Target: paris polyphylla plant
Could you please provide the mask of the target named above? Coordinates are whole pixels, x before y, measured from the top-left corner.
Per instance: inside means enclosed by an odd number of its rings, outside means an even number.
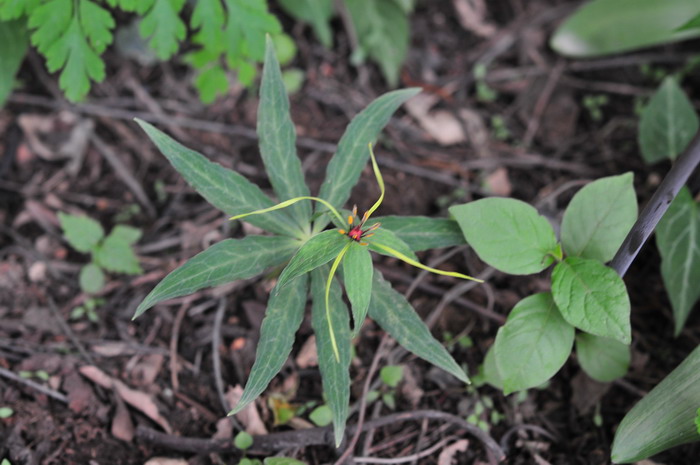
[[[260,396],[287,361],[307,309],[307,296],[311,296],[311,324],[316,336],[316,346],[325,399],[332,412],[335,443],[340,444],[349,412],[350,390],[350,369],[352,341],[367,316],[412,353],[468,384],[469,380],[463,369],[431,332],[403,295],[392,288],[379,271],[374,270],[370,251],[394,257],[417,267],[444,275],[467,279],[476,279],[459,273],[437,270],[420,264],[414,252],[463,244],[463,236],[454,220],[413,216],[371,217],[384,199],[385,186],[369,143],[375,140],[399,105],[418,93],[419,89],[402,89],[380,96],[351,121],[327,167],[325,179],[316,197],[311,197],[295,147],[296,135],[290,115],[289,102],[272,44],[268,39],[261,85],[257,128],[261,156],[273,190],[282,203],[276,204],[257,186],[240,174],[211,161],[202,155],[182,145],[143,120],[137,122],[188,183],[211,204],[232,218],[243,219],[270,234],[225,239],[196,255],[166,276],[145,298],[136,309],[134,319],[161,301],[190,294],[203,289],[257,276],[269,269],[283,269],[269,298],[260,332],[255,360],[241,398],[230,414],[239,412]],[[369,157],[381,192],[379,198],[359,221],[355,212],[340,212]],[[350,319],[336,275],[340,275],[352,310],[354,329],[350,329]],[[323,207],[314,214],[311,201]],[[325,230],[330,220],[336,227]]]

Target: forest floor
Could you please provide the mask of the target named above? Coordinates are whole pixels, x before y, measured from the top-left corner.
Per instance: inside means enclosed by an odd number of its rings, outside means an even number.
[[[230,446],[235,430],[225,413],[248,377],[272,278],[240,281],[160,304],[133,322],[134,308],[161,278],[192,256],[221,239],[246,235],[191,190],[131,119],[136,116],[149,120],[178,140],[268,189],[255,134],[257,95],[238,88],[208,107],[198,102],[185,67],[173,62],[143,68],[110,51],[107,55],[108,77],[84,104],[67,104],[37,56],[30,56],[19,73],[23,85],[0,113],[0,407],[11,406],[14,415],[0,421],[0,456],[13,464],[236,464],[241,454]],[[636,104],[653,93],[659,82],[652,71],[673,71],[684,65],[698,41],[603,59],[576,61],[558,57],[547,47],[548,36],[575,5],[564,1],[491,0],[484,17],[466,24],[456,12],[452,2],[420,2],[411,20],[412,41],[400,86],[423,86],[424,92],[399,110],[376,146],[388,190],[381,214],[446,216],[448,206],[489,195],[509,196],[529,202],[557,222],[571,197],[586,181],[632,171],[640,205],[647,201],[671,164],[645,165],[638,152]],[[693,313],[681,335],[674,339],[672,314],[659,272],[659,254],[649,242],[624,278],[632,300],[633,358],[628,375],[608,385],[591,381],[572,359],[545,387],[506,397],[487,385],[466,389],[444,373],[392,345],[374,323],[368,320],[354,347],[350,429],[357,421],[365,379],[378,376],[372,365],[404,365],[404,378],[394,393],[395,410],[380,399],[365,403],[365,431],[354,452],[355,457],[390,458],[418,464],[489,463],[484,443],[443,413],[478,419],[506,455],[507,464],[608,464],[614,431],[625,413],[700,343],[700,313]],[[308,29],[284,19],[300,50],[295,65],[307,73],[303,89],[291,98],[292,116],[299,132],[299,153],[312,192],[317,191],[334,147],[352,117],[388,89],[375,65],[350,66],[350,40],[337,23],[334,49],[321,48]],[[410,301],[454,355],[474,375],[509,311],[523,297],[548,288],[547,275],[516,277],[498,273],[460,296],[450,292],[458,283],[449,278],[419,275],[415,269],[384,257],[375,263]],[[273,410],[281,405],[313,405],[322,402],[320,377],[308,347],[313,343],[310,321],[303,322],[291,358],[248,417],[239,419],[250,432],[268,435],[247,454],[253,459],[282,454],[311,464],[332,463],[345,451],[329,445],[328,429],[313,429],[306,411],[285,425],[275,425]],[[130,224],[144,233],[136,247],[144,272],[140,277],[111,274],[104,290],[94,297],[80,291],[77,274],[89,257],[72,250],[61,236],[57,212],[85,213],[109,229],[116,224]],[[465,247],[421,253],[422,261],[477,273],[486,267]],[[698,464],[700,445],[675,448],[646,463]],[[369,206],[379,192],[368,168],[352,196],[361,208]],[[97,296],[96,319],[71,318],[72,310]],[[686,90],[697,103],[700,94],[698,73]],[[598,111],[584,104],[587,96],[606,96]],[[472,71],[477,63],[488,67],[485,79],[477,84]],[[494,92],[489,102],[474,90],[485,85]]]

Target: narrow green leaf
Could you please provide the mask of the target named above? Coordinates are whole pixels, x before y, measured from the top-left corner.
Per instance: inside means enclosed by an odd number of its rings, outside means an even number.
[[[373,232],[373,236],[367,238],[366,241],[368,243],[371,250],[377,253],[388,256],[394,256],[375,244],[380,244],[394,249],[414,260],[418,259],[410,247],[393,232],[390,230],[380,227]]]
[[[134,318],[139,316],[152,306],[164,300],[190,294],[200,289],[219,285],[257,275],[266,269],[280,264],[287,260],[299,245],[297,241],[288,238],[257,236],[249,236],[242,239],[227,239],[215,244],[192,258],[169,274],[150,292],[136,310]]]
[[[327,48],[331,48],[333,44],[333,37],[330,22],[333,12],[333,0],[279,0],[280,6],[288,13],[296,18],[297,20],[311,24],[315,34],[319,41]]]
[[[545,269],[555,260],[552,254],[558,247],[554,231],[546,218],[540,216],[535,208],[520,200],[501,198],[487,198],[465,204],[450,207],[449,211],[456,219],[468,243],[476,252],[483,261],[501,271],[512,274],[521,275],[536,273]]]
[[[467,244],[459,226],[455,220],[444,218],[433,218],[422,216],[385,216],[383,217],[373,217],[373,223],[381,223],[381,227],[391,231],[408,245],[412,251],[417,251]]]
[[[605,338],[586,333],[579,333],[576,337],[576,352],[579,363],[584,371],[592,378],[600,382],[610,382],[622,377],[627,373],[631,358],[630,347],[614,339]]]
[[[369,309],[369,315],[374,320],[388,333],[405,348],[417,356],[448,372],[465,383],[469,383],[469,378],[438,340],[434,338],[425,324],[403,295],[394,290],[388,282],[384,280],[380,273],[375,272],[373,278],[372,297]]]
[[[25,56],[29,43],[29,39],[26,27],[26,21],[20,20],[13,20],[11,21],[0,21],[0,107],[2,107],[13,89],[16,81],[16,75]]]
[[[409,23],[407,14],[400,5],[393,1],[359,0],[346,0],[342,2],[350,14],[353,29],[358,40],[359,50],[355,50],[355,57],[361,57],[368,56],[379,65],[383,75],[391,87],[395,87],[399,81],[400,70],[408,50],[410,35]]]
[[[656,228],[656,241],[662,259],[661,266],[661,271],[665,287],[672,305],[675,323],[675,336],[679,334],[684,325],[687,318],[695,303],[700,297],[700,234],[700,209],[687,188],[683,186]]]
[[[677,79],[670,75],[663,82],[657,91],[651,98],[641,114],[639,125],[639,143],[643,157],[647,163],[654,163],[667,158],[674,159],[686,148],[698,130],[700,124],[696,113],[690,101],[678,84]]]
[[[324,198],[338,208],[342,207],[349,197],[352,189],[358,181],[361,172],[364,168],[369,157],[368,144],[374,142],[397,108],[407,100],[420,92],[420,88],[410,88],[387,93],[373,101],[351,121],[339,143],[337,152],[331,160],[328,166],[325,179],[321,187],[319,197]],[[329,221],[324,218],[316,222],[314,230],[319,232]]]
[[[139,124],[163,154],[190,185],[211,204],[228,215],[231,216],[271,207],[273,203],[259,188],[241,175],[218,164],[210,161],[205,157],[197,152],[187,148],[150,124],[141,120],[134,120]],[[284,235],[295,235],[299,230],[296,222],[283,211],[275,211],[265,215],[253,216],[245,220],[252,224],[268,231]]]
[[[696,30],[681,31],[678,29],[699,11],[697,0],[674,0],[670,1],[648,0],[594,0],[586,3],[572,15],[557,29],[550,42],[550,46],[560,54],[573,57],[592,57],[624,52],[699,36],[700,31]]]
[[[271,38],[267,36],[265,63],[263,70],[258,115],[257,133],[259,137],[260,152],[271,184],[280,201],[296,197],[309,196],[309,190],[305,182],[300,161],[296,152],[296,132],[290,116],[289,101]],[[311,204],[307,199],[289,207],[291,213],[301,228],[308,229],[311,215]]]
[[[695,413],[700,403],[700,345],[687,358],[647,395],[631,409],[623,419],[616,431],[612,447],[611,458],[614,463],[627,463],[636,462],[678,445],[700,440],[694,421]]]
[[[105,281],[105,277],[103,272],[100,267],[92,263],[82,266],[79,276],[79,285],[82,290],[87,293],[97,293],[104,287]]]
[[[626,344],[631,343],[630,302],[624,282],[614,270],[597,261],[575,257],[568,257],[554,268],[552,275],[552,292],[554,300],[565,319],[575,327],[592,334],[615,339]]]
[[[342,299],[341,289],[337,281],[333,282],[330,295],[331,317],[331,324],[334,332],[340,361],[337,361],[331,340],[329,322],[326,317],[325,298],[326,277],[328,273],[328,268],[324,267],[311,272],[311,291],[313,299],[312,312],[312,326],[316,335],[316,343],[318,355],[319,367],[321,373],[324,393],[333,416],[334,433],[336,448],[342,442],[349,409],[350,387],[349,367],[351,359],[351,338],[348,311]]]
[[[343,262],[343,279],[347,295],[351,305],[354,325],[352,337],[356,337],[359,333],[367,314],[371,297],[373,269],[371,254],[366,246],[361,246],[358,242],[353,242],[345,255]]]
[[[567,255],[593,259],[603,262],[609,262],[613,257],[637,218],[637,204],[632,172],[621,175],[603,178],[589,184],[576,193],[565,211],[561,227],[561,240]]]
[[[237,414],[263,392],[274,377],[282,368],[292,349],[296,332],[302,323],[308,291],[308,276],[300,276],[282,289],[278,284],[271,294],[261,328],[259,341],[257,346],[256,359],[249,376],[243,393],[238,403],[228,415]]]
[[[508,317],[506,324],[499,329],[495,343],[495,360],[503,385],[504,394],[539,386],[555,375],[568,359],[574,340],[574,328],[564,320],[556,306],[550,293],[538,293],[521,300],[514,308]]]
[[[309,239],[296,253],[280,275],[278,282],[278,287],[282,287],[287,282],[299,276],[309,272],[329,262],[336,257],[347,244],[349,240],[346,236],[339,234],[337,230],[328,230],[320,233]]]
[[[72,215],[59,212],[58,215],[59,221],[65,237],[72,247],[80,252],[87,253],[92,251],[93,249],[104,236],[104,231],[100,223],[86,216],[78,215]]]

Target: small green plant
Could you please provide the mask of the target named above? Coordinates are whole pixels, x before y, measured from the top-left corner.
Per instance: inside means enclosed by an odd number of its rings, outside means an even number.
[[[14,411],[12,408],[8,407],[0,407],[0,419],[5,419],[9,418],[14,415]]]
[[[105,237],[105,233],[100,223],[86,216],[71,215],[59,212],[58,216],[64,236],[70,245],[77,251],[91,254],[91,262],[81,268],[79,279],[80,287],[85,293],[97,293],[102,289],[105,283],[104,270],[117,273],[134,274],[142,273],[138,258],[135,254],[132,247],[141,237],[141,231],[130,226],[118,225],[113,228],[109,235]]]
[[[295,333],[301,324],[309,291],[313,302],[311,313],[312,326],[316,334],[320,369],[327,403],[332,412],[336,445],[341,443],[348,412],[352,336],[358,334],[366,314],[409,350],[467,383],[469,378],[429,330],[409,303],[373,268],[370,250],[440,274],[467,279],[475,279],[459,273],[436,270],[418,263],[415,251],[464,243],[453,221],[418,217],[397,217],[369,218],[379,207],[384,196],[384,184],[369,144],[374,141],[395,110],[419,90],[409,89],[387,93],[373,102],[350,123],[330,163],[318,196],[310,196],[296,152],[294,127],[289,114],[289,103],[272,43],[268,40],[260,93],[258,131],[261,155],[273,189],[281,202],[276,204],[257,187],[239,174],[209,161],[203,156],[181,145],[148,123],[137,121],[155,144],[189,183],[213,205],[234,219],[243,219],[273,235],[224,240],[197,255],[164,278],[137,308],[134,319],[160,301],[188,294],[200,289],[254,276],[269,268],[284,266],[271,293],[261,331],[256,358],[241,399],[231,413],[237,413],[261,394],[283,365],[291,350]],[[361,218],[342,208],[369,158],[381,192],[379,198]],[[337,275],[341,275],[352,309],[353,327],[351,331],[349,314],[343,301]],[[318,206],[314,213],[310,200],[316,201]],[[326,229],[330,221],[336,223],[332,229]]]
[[[309,414],[309,419],[317,426],[322,427],[330,425],[332,422],[332,411],[328,405],[324,404],[317,407]]]
[[[403,378],[403,367],[399,365],[390,365],[383,367],[380,371],[380,379],[388,389],[382,393],[382,401],[389,409],[394,410],[396,409],[396,389]]]
[[[43,381],[48,381],[50,377],[49,373],[44,370],[28,371],[30,370],[23,370],[19,371],[18,375],[23,378],[26,379],[34,378],[39,379]]]
[[[78,320],[83,318],[87,318],[89,322],[96,323],[99,321],[99,317],[96,311],[98,307],[104,304],[104,299],[98,298],[90,297],[84,300],[83,305],[76,307],[71,311],[70,315],[70,319],[74,320]]]
[[[0,89],[0,105],[9,92],[5,87],[12,84],[14,76],[24,56],[29,40],[46,59],[46,66],[50,72],[60,71],[59,85],[69,100],[78,102],[86,96],[91,86],[91,81],[100,82],[105,78],[105,65],[101,55],[114,40],[113,31],[116,25],[113,11],[137,14],[139,33],[160,60],[168,60],[176,54],[188,35],[187,26],[181,16],[186,4],[184,0],[0,0],[0,32],[7,32],[0,48],[0,55],[8,58],[7,66],[3,65]],[[184,57],[197,71],[194,83],[204,103],[213,101],[216,96],[226,92],[229,86],[228,70],[236,70],[239,81],[245,85],[252,83],[256,73],[256,64],[263,59],[266,33],[272,34],[287,45],[291,42],[292,56],[297,52],[293,42],[284,34],[277,18],[269,13],[266,0],[200,0],[193,2],[189,19],[191,42],[195,49]]]
[[[484,262],[503,272],[519,275],[538,273],[555,264],[551,274],[552,290],[527,297],[517,304],[498,333],[495,342],[485,360],[483,372],[488,382],[504,390],[506,394],[538,386],[550,379],[565,363],[574,345],[582,368],[596,380],[609,381],[625,374],[629,361],[629,344],[631,340],[630,303],[624,283],[617,273],[603,264],[613,257],[637,217],[637,206],[631,173],[596,180],[577,192],[566,209],[561,226],[561,243],[557,239],[550,223],[531,206],[515,199],[489,198],[451,207],[450,211],[460,226],[467,241]],[[582,332],[575,337],[576,328]]]
[[[602,107],[609,103],[609,99],[607,95],[603,94],[596,95],[585,95],[583,99],[583,105],[587,110],[592,120],[596,122],[600,122],[603,118]]]

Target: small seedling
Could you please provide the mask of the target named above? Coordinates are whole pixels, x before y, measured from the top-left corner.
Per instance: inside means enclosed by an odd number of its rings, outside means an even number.
[[[309,415],[309,418],[316,426],[323,427],[330,425],[332,422],[332,410],[325,404],[315,408]]]
[[[585,95],[583,99],[583,105],[587,110],[592,120],[596,122],[600,122],[603,118],[602,107],[609,103],[609,97],[604,94],[599,94],[597,95]]]
[[[12,408],[8,407],[0,407],[0,419],[5,419],[9,418],[14,414],[14,410]]]
[[[387,407],[392,410],[396,410],[396,389],[403,377],[403,367],[399,365],[384,366],[380,371],[380,380],[390,389],[386,389],[382,394],[382,400]]]
[[[73,248],[82,253],[89,253],[92,261],[81,269],[79,280],[81,289],[87,293],[97,293],[104,287],[105,281],[104,270],[118,273],[133,274],[139,274],[143,272],[139,264],[138,258],[135,254],[132,247],[141,237],[141,231],[133,227],[122,225],[115,226],[106,238],[101,224],[86,216],[71,215],[59,212],[58,216],[65,238]]]
[[[33,371],[23,370],[18,373],[19,376],[26,379],[35,378],[39,379],[43,381],[48,381],[50,377],[49,373],[44,370],[39,370]]]
[[[89,297],[85,301],[81,306],[76,307],[71,311],[70,316],[70,320],[78,320],[84,317],[86,317],[90,322],[95,323],[99,322],[99,317],[96,311],[97,308],[104,303],[104,299],[98,298]]]
[[[491,117],[491,123],[492,133],[494,138],[501,141],[505,141],[511,138],[511,133],[507,126],[503,117],[499,115],[495,115]]]

